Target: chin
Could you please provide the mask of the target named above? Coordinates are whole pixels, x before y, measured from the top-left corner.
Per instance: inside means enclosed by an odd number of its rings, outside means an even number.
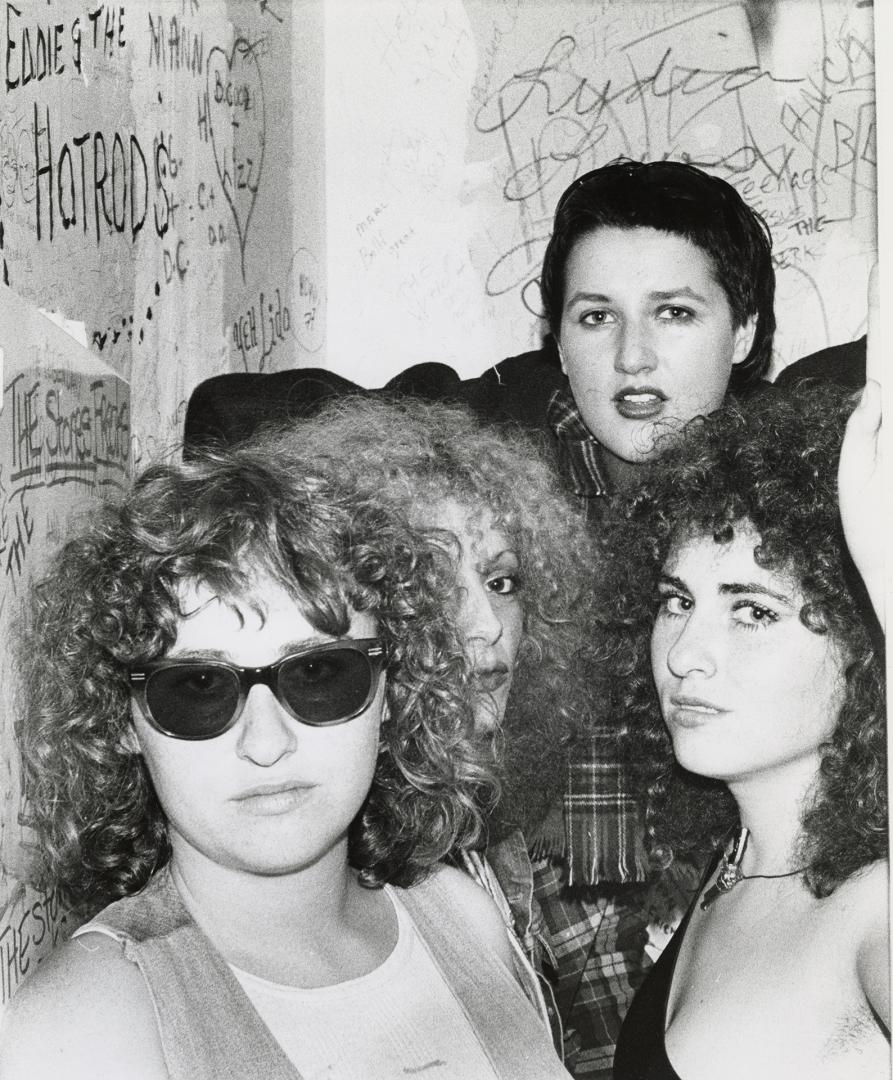
[[[671,736],[674,755],[679,765],[690,773],[710,779],[724,781],[739,771],[723,752],[723,748],[706,745],[704,734],[684,730],[676,730]]]
[[[481,695],[476,701],[474,712],[474,730],[477,735],[490,735],[501,729],[505,713],[508,696],[508,687],[502,687],[499,691]]]
[[[655,427],[655,422],[652,421],[637,427],[635,431],[627,434],[625,438],[621,436],[615,440],[600,441],[601,448],[609,458],[613,458],[617,467],[644,465],[656,458],[662,448],[659,444],[659,436],[665,432]]]
[[[476,736],[487,736],[495,734],[502,726],[503,709],[489,706],[475,708],[474,728]]]

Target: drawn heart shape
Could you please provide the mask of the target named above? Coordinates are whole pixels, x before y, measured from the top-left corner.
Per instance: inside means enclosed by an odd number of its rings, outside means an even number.
[[[211,140],[218,176],[233,216],[239,240],[242,276],[245,281],[245,251],[250,221],[254,210],[262,172],[265,149],[265,106],[262,74],[254,47],[245,38],[237,38],[229,53],[216,45],[207,56],[207,96]]]

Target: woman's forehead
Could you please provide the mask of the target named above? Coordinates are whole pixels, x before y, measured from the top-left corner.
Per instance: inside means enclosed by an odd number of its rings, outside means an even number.
[[[750,583],[766,585],[773,584],[786,593],[801,598],[801,581],[793,566],[788,563],[766,566],[757,557],[762,540],[761,536],[751,522],[745,521],[734,524],[729,535],[718,538],[711,532],[704,530],[687,529],[674,539],[662,566],[664,576],[688,579],[716,579],[717,584],[738,585]]]
[[[359,638],[375,636],[378,630],[378,621],[372,613],[359,613],[350,606],[346,607],[344,619],[328,624],[273,578],[260,577],[253,580],[248,588],[237,593],[227,594],[219,592],[206,582],[183,582],[178,590],[181,614],[177,622],[174,652],[212,650],[235,654],[249,642],[257,642],[265,647],[294,646],[318,640],[331,640],[345,634]]]
[[[298,589],[280,581],[270,573],[263,571],[249,571],[243,578],[230,582],[211,583],[203,579],[186,578],[178,582],[175,587],[181,621],[188,621],[208,611],[234,614],[241,620],[258,619],[262,624],[270,613],[280,611],[293,612],[302,620],[313,620],[314,614],[312,596],[309,603],[302,598]],[[358,613],[349,603],[344,603],[346,616],[352,620]],[[326,599],[320,595],[318,599],[322,604]]]
[[[418,509],[413,514],[415,523],[421,527],[443,529],[452,533],[467,551],[489,553],[510,549],[514,546],[510,530],[497,517],[492,509],[483,504],[463,501],[451,497]]]

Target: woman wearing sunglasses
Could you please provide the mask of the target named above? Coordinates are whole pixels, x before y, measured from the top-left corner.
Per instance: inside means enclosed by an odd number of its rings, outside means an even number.
[[[119,507],[104,510],[84,536],[69,543],[40,589],[26,658],[32,699],[19,729],[31,819],[43,853],[37,879],[91,920],[45,962],[12,1002],[2,1040],[0,1070],[5,1079],[42,1077],[212,1078],[391,1077],[436,1070],[438,1077],[533,1079],[566,1075],[522,983],[499,913],[484,892],[456,869],[433,869],[448,852],[480,840],[480,811],[495,787],[489,760],[472,737],[472,710],[464,652],[446,614],[453,573],[441,553],[344,481],[333,484],[309,463],[280,468],[247,449],[182,466],[155,466],[145,473]]]
[[[606,536],[601,600],[616,712],[625,719],[647,792],[649,835],[654,855],[664,866],[687,856],[708,864],[705,878],[684,921],[637,993],[620,1034],[614,1065],[614,1080],[704,1080],[716,1076],[789,1080],[879,1080],[890,1076],[888,834],[883,641],[841,536],[841,516],[854,558],[879,617],[883,615],[883,531],[876,517],[883,490],[872,450],[880,420],[878,386],[870,383],[841,440],[852,406],[843,393],[830,387],[799,388],[796,399],[768,396],[757,409],[732,406],[689,429],[685,439],[628,499]],[[835,485],[840,455],[840,513]]]

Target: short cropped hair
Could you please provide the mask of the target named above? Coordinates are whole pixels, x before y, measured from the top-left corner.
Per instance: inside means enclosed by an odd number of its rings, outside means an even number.
[[[26,674],[27,706],[18,725],[30,824],[39,840],[35,882],[59,889],[64,901],[86,914],[139,889],[170,857],[167,823],[141,756],[130,751],[126,736],[132,721],[128,670],[163,656],[174,642],[179,618],[178,584],[202,581],[227,602],[246,603],[263,613],[263,596],[254,592],[259,574],[269,576],[291,594],[309,622],[323,634],[346,635],[352,610],[373,614],[388,651],[386,698],[389,709],[372,787],[349,837],[349,858],[367,884],[412,884],[453,848],[481,843],[481,807],[496,801],[498,781],[473,737],[473,699],[462,645],[446,615],[453,569],[442,552],[366,495],[305,462],[285,469],[248,447],[225,452],[209,452],[184,465],[159,463],[146,470],[119,504],[104,507],[82,535],[67,544],[36,591],[22,659]]]
[[[281,463],[315,454],[317,462],[360,486],[366,497],[393,512],[406,512],[421,529],[430,524],[439,504],[450,499],[473,515],[491,512],[495,527],[506,534],[520,562],[519,598],[524,614],[524,631],[503,726],[505,794],[498,816],[490,818],[494,836],[510,826],[533,827],[547,813],[546,803],[565,790],[569,749],[591,722],[591,678],[582,657],[588,642],[589,594],[592,575],[592,542],[581,511],[566,495],[545,453],[518,429],[484,423],[463,406],[403,398],[388,402],[356,396],[335,400],[314,417],[270,433],[266,451]]]
[[[728,301],[736,327],[743,326],[751,316],[756,316],[756,330],[752,347],[745,360],[733,368],[731,387],[741,389],[763,379],[770,365],[775,327],[774,301],[775,275],[771,257],[771,232],[762,217],[745,203],[733,186],[689,164],[670,161],[640,162],[621,159],[578,177],[563,193],[556,209],[553,232],[544,257],[540,286],[547,321],[552,334],[558,339],[565,296],[567,262],[578,239],[604,226],[625,229],[645,227],[680,236],[706,253]]]
[[[813,632],[831,636],[845,659],[845,696],[832,736],[822,748],[817,793],[802,820],[800,856],[807,868],[806,881],[816,896],[824,896],[863,866],[887,855],[886,741],[883,648],[867,598],[844,544],[836,494],[836,473],[843,430],[853,404],[840,388],[827,386],[798,387],[796,398],[775,390],[752,396],[746,404],[731,401],[710,418],[691,421],[680,444],[670,448],[637,488],[626,496],[604,532],[598,590],[604,630],[601,647],[606,683],[617,724],[625,729],[627,751],[638,764],[646,797],[649,844],[665,865],[677,857],[701,860],[738,825],[737,809],[724,783],[691,775],[676,764],[652,679],[649,644],[657,608],[657,585],[662,566],[675,543],[703,535],[727,543],[749,523],[760,537],[753,555],[760,565],[792,573],[806,600],[799,618]]]

